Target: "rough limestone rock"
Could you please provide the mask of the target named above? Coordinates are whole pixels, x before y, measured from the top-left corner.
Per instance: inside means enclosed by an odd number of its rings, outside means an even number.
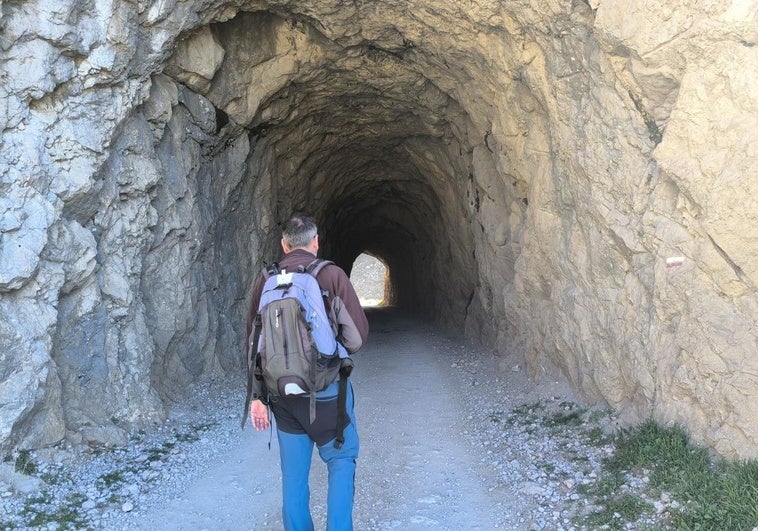
[[[758,457],[758,146],[758,2],[601,0],[566,2],[411,0],[375,2],[272,0],[171,0],[159,2],[28,0],[0,5],[0,143],[0,456],[14,448],[40,448],[64,439],[92,444],[121,444],[130,431],[163,418],[165,403],[190,391],[192,384],[218,374],[238,379],[246,299],[262,264],[278,257],[278,226],[295,208],[319,218],[322,253],[348,269],[360,253],[374,254],[390,269],[385,299],[498,350],[507,368],[523,359],[535,377],[562,372],[589,398],[613,406],[631,423],[648,417],[685,424],[695,437],[725,456]]]

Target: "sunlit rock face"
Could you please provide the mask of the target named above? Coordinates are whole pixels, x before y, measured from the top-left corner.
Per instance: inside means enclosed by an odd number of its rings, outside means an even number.
[[[42,0],[3,3],[0,25],[2,157],[0,197],[0,450],[46,446],[61,439],[118,445],[133,428],[162,420],[165,405],[205,378],[239,374],[246,299],[259,268],[278,257],[279,226],[293,210],[305,210],[319,220],[321,252],[347,269],[363,251],[381,258],[390,270],[392,302],[494,349],[508,366],[524,360],[535,376],[563,373],[590,399],[608,403],[630,423],[647,417],[686,424],[696,438],[726,456],[758,457],[758,123],[758,5],[745,2],[640,3],[625,1],[554,2],[366,1],[238,1],[88,2]]]

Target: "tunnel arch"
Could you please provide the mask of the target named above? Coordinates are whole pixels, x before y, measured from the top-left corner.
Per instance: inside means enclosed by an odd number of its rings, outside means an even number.
[[[530,74],[519,70],[520,54],[513,55],[514,63],[504,62],[497,73],[490,71],[485,51],[476,46],[518,47],[523,34],[500,41],[463,39],[459,48],[436,49],[422,55],[412,41],[391,32],[372,39],[342,39],[329,35],[323,25],[295,11],[239,11],[222,21],[191,29],[179,38],[173,56],[166,61],[165,71],[186,96],[207,100],[223,118],[209,143],[219,146],[217,157],[227,157],[227,147],[245,139],[250,149],[232,199],[236,207],[218,214],[215,232],[236,242],[231,251],[216,251],[216,268],[225,263],[241,264],[243,272],[225,287],[227,302],[237,293],[248,289],[259,268],[279,257],[279,227],[292,211],[305,211],[315,216],[320,226],[321,254],[347,269],[360,252],[368,248],[385,259],[392,273],[393,302],[398,306],[511,353],[518,333],[505,308],[516,306],[517,298],[499,285],[512,286],[525,223],[532,180],[550,179],[548,127],[544,124],[544,85],[529,79]],[[508,109],[506,116],[487,113],[490,100]],[[496,276],[482,266],[492,261],[503,261]],[[157,382],[171,381],[167,363],[156,378]],[[502,72],[507,80],[500,94],[494,81]],[[450,69],[451,59],[459,62],[460,70]],[[253,246],[246,227],[253,223]],[[478,78],[482,83],[471,86],[470,78]],[[206,179],[213,179],[210,162]],[[220,359],[222,365],[231,366],[231,360]]]
[[[271,195],[277,199],[274,216],[279,224],[291,210],[311,212],[319,221],[322,254],[347,269],[363,247],[379,249],[392,268],[395,302],[429,318],[461,327],[466,319],[466,306],[478,281],[473,253],[458,250],[474,248],[470,212],[478,209],[479,195],[472,181],[470,141],[466,137],[470,121],[458,102],[402,58],[402,54],[369,42],[339,48],[335,61],[320,62],[282,82],[263,99],[254,115],[244,103],[249,85],[239,79],[249,66],[243,60],[247,49],[268,49],[273,58],[258,57],[256,61],[277,61],[274,49],[287,39],[302,47],[305,40],[318,49],[335,49],[335,45],[309,24],[295,23],[276,14],[241,12],[229,21],[210,25],[211,36],[201,30],[188,36],[189,47],[195,34],[219,41],[226,54],[206,92],[209,100],[250,131],[251,144],[266,154],[273,178]],[[267,86],[272,82],[265,78],[255,78],[255,85]],[[458,271],[455,284],[447,281],[451,271]],[[191,77],[168,67],[179,79]],[[276,244],[267,245],[275,255]],[[258,176],[248,174],[247,179],[258,180]],[[250,31],[254,27],[263,37]],[[445,284],[446,290],[433,288]],[[264,44],[257,47],[256,37]]]

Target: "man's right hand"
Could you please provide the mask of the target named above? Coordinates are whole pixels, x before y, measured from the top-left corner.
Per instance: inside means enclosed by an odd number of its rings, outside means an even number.
[[[260,399],[255,399],[251,401],[250,408],[250,417],[253,428],[258,431],[265,431],[269,426],[269,414],[268,407]]]

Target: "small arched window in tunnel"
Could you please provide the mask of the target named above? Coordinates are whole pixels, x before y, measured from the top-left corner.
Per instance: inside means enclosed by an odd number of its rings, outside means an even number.
[[[350,275],[350,279],[356,291],[362,306],[381,306],[387,304],[387,294],[389,275],[389,270],[383,261],[376,257],[367,253],[363,253],[357,257],[353,263]]]

